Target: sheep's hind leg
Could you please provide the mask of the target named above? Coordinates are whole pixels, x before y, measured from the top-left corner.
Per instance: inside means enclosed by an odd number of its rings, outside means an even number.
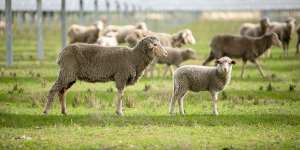
[[[218,110],[217,106],[218,92],[212,91],[211,92],[211,93],[213,105],[212,108],[213,106],[213,113],[214,115],[218,115],[219,114],[217,108]]]
[[[76,82],[74,81],[72,82],[70,82],[67,87],[62,89],[63,90],[60,90],[58,94],[60,103],[61,105],[61,112],[63,115],[67,115],[66,105],[65,98],[65,94],[68,89]]]
[[[243,62],[241,72],[241,78],[243,78],[244,74],[245,66],[247,62],[247,60],[243,60]]]
[[[185,94],[185,91],[181,90],[177,87],[174,87],[173,94],[170,100],[169,107],[169,112],[170,114],[174,114],[175,105],[176,101],[177,101],[183,96],[180,96]],[[175,84],[174,86],[176,86]]]
[[[255,60],[251,61],[255,64],[263,78],[265,78],[266,77],[261,67],[257,61]]]
[[[51,88],[48,94],[47,98],[47,102],[43,113],[46,114],[48,114],[49,111],[53,102],[53,101],[55,94],[63,89],[61,82],[60,83],[58,79]]]
[[[179,111],[181,115],[184,115],[185,114],[184,107],[184,102],[183,104],[185,93],[183,93],[183,94],[179,96],[178,102],[179,106]]]

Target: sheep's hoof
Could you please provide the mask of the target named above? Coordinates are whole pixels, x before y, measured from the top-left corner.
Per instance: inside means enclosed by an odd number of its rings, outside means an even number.
[[[43,115],[46,115],[44,116],[48,115],[48,112],[47,111],[43,111]]]
[[[116,110],[116,114],[119,116],[123,116],[124,115],[123,112],[117,111]]]
[[[69,115],[65,112],[62,112],[61,111],[62,115],[66,116]]]
[[[220,114],[217,112],[213,112],[213,115],[218,116]]]

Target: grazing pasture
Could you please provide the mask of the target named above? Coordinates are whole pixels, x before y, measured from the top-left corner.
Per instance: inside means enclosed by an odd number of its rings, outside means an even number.
[[[246,67],[244,79],[240,78],[242,61],[238,60],[232,71],[232,80],[224,92],[220,93],[218,105],[219,116],[212,115],[212,104],[209,92],[191,93],[187,94],[184,100],[186,115],[182,116],[178,114],[178,107],[176,107],[177,115],[168,115],[168,102],[172,93],[172,76],[162,77],[162,70],[164,66],[157,65],[161,72],[160,76],[156,75],[152,78],[142,78],[133,86],[129,86],[125,91],[124,116],[120,117],[115,114],[116,90],[113,82],[92,84],[79,81],[73,86],[67,94],[67,104],[68,116],[60,115],[60,108],[58,98],[54,99],[54,105],[47,117],[42,114],[48,91],[58,76],[58,66],[56,62],[57,55],[60,49],[60,34],[59,27],[46,27],[45,32],[45,61],[36,60],[36,33],[28,26],[21,31],[14,31],[14,55],[15,61],[12,67],[5,67],[5,36],[0,33],[0,149],[149,149],[300,149],[300,57],[295,55],[296,36],[294,32],[288,57],[283,57],[282,49],[273,47],[271,57],[258,59],[269,79],[263,79],[254,65],[249,63]],[[239,34],[239,27],[244,22],[234,21],[199,21],[171,29],[170,34],[186,27],[191,29],[197,41],[197,45],[189,46],[197,51],[198,59],[184,62],[184,64],[202,64],[209,52],[209,42],[214,35],[221,33],[232,33]]]

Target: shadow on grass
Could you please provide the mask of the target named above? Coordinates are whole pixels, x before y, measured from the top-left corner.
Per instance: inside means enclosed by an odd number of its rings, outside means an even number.
[[[253,115],[249,114],[241,115],[222,115],[218,116],[208,115],[197,115],[195,114],[182,116],[178,115],[177,116],[161,115],[145,115],[125,116],[121,117],[111,114],[97,114],[75,115],[62,116],[60,115],[50,115],[48,116],[38,115],[18,114],[0,113],[0,127],[23,128],[55,126],[59,125],[66,126],[78,125],[83,126],[126,126],[143,126],[147,125],[166,126],[164,127],[173,126],[193,126],[197,125],[208,126],[243,126],[247,125],[254,126],[260,125],[267,126],[283,126],[287,125],[294,126],[300,125],[300,115],[272,114],[261,114]]]

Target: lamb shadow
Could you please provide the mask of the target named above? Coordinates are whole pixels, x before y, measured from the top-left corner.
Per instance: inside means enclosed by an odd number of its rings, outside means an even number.
[[[149,125],[162,126],[168,127],[169,126],[192,126],[196,125],[209,126],[254,126],[258,125],[275,126],[281,126],[286,125],[295,126],[300,125],[300,115],[274,114],[262,114],[256,115],[252,114],[232,115],[222,115],[218,116],[208,115],[200,115],[194,114],[182,116],[178,115],[177,116],[161,115],[154,116],[142,115],[126,116],[120,117],[113,114],[97,114],[75,115],[62,116],[60,115],[52,115],[46,116],[40,115],[18,114],[1,113],[0,116],[1,120],[0,123],[0,127],[19,128],[43,128],[43,127],[60,125],[65,126],[70,126],[74,125],[87,126],[93,127],[94,126],[118,126],[122,127],[127,126],[145,126]]]

